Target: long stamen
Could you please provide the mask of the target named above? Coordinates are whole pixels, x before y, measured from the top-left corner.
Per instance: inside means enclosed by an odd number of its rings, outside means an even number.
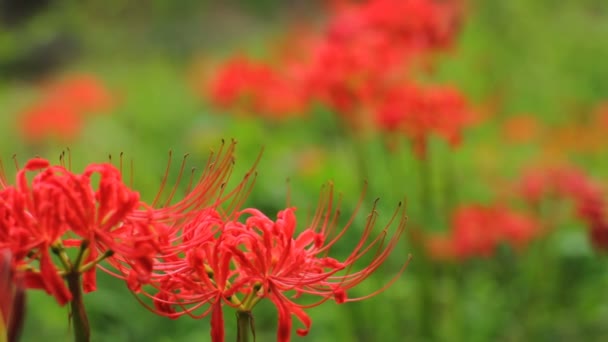
[[[2,160],[0,158],[0,186],[1,184],[2,188],[6,188],[8,185],[6,177],[5,170]]]
[[[171,201],[177,190],[181,180],[185,167],[187,159],[189,155],[190,154],[185,154],[183,157],[180,167],[177,179],[170,193],[163,206],[163,207],[167,207]]]
[[[15,154],[14,153],[12,157],[16,170],[20,170],[19,164],[17,159],[17,155]]]
[[[172,150],[169,150],[169,155],[167,164],[164,175],[161,182],[159,189],[151,205],[155,208],[158,203],[158,202],[166,184],[168,177],[172,160]]]

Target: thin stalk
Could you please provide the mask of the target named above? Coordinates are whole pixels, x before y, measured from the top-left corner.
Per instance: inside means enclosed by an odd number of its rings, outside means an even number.
[[[71,321],[74,334],[74,342],[90,342],[90,329],[88,320],[83,301],[81,282],[80,275],[76,269],[66,275],[69,290],[72,294],[72,299],[70,303],[71,315]]]
[[[418,246],[414,246],[415,250],[419,252],[418,262],[420,269],[418,287],[419,285],[420,305],[419,309],[420,319],[420,333],[426,339],[433,339],[433,321],[435,314],[433,295],[433,281],[434,265],[426,256],[426,252],[423,245],[419,244]],[[432,177],[432,171],[430,154],[428,149],[423,157],[418,160],[419,168],[420,189],[421,217],[421,221],[426,229],[435,224],[435,210],[433,201],[431,181]]]
[[[424,157],[418,160],[419,169],[420,177],[420,197],[422,208],[422,214],[426,224],[429,224],[429,219],[433,218],[434,214],[434,209],[432,191],[431,181],[432,177],[432,169],[430,157],[430,153],[427,152]]]
[[[243,311],[239,310],[236,315],[237,317],[237,342],[250,342],[250,331],[253,337],[253,341],[255,342],[255,334],[253,316],[251,311]]]
[[[457,203],[458,197],[457,189],[456,184],[456,177],[453,166],[451,154],[447,154],[444,158],[445,162],[443,177],[443,213],[449,213],[453,208],[455,203]]]

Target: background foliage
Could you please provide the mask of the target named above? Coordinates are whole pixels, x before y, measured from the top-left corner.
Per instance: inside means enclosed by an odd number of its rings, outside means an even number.
[[[192,86],[217,60],[240,51],[263,56],[268,43],[274,40],[294,22],[323,22],[325,14],[321,3],[305,1],[226,1],[48,1],[50,5],[17,24],[4,17],[0,35],[0,154],[7,165],[14,153],[21,161],[38,154],[52,159],[69,146],[76,168],[123,152],[134,164],[134,185],[147,200],[156,193],[171,148],[177,155],[191,153],[190,165],[204,162],[210,149],[218,146],[221,139],[238,139],[235,178],[240,178],[265,147],[256,184],[248,204],[273,213],[285,207],[288,188],[293,203],[303,210],[313,209],[322,184],[331,179],[343,195],[344,213],[352,211],[363,185],[356,158],[363,156],[370,188],[352,234],[353,243],[374,198],[379,197],[381,219],[388,220],[398,201],[407,196],[410,228],[446,231],[450,221],[449,210],[459,203],[488,203],[505,192],[528,165],[568,161],[605,185],[608,173],[606,141],[599,141],[591,152],[570,147],[586,133],[580,130],[568,135],[559,135],[566,128],[587,124],[596,105],[608,99],[608,45],[602,43],[608,35],[608,4],[601,0],[569,1],[470,1],[456,49],[441,56],[434,79],[459,85],[485,116],[483,122],[465,133],[463,144],[455,151],[438,139],[431,142],[431,180],[435,212],[431,215],[424,212],[419,200],[420,184],[416,161],[404,141],[398,151],[389,154],[379,136],[355,143],[345,135],[340,123],[328,110],[316,109],[311,117],[276,123],[221,112],[204,101]],[[328,304],[311,309],[313,328],[304,341],[380,341],[425,340],[466,341],[571,340],[598,341],[608,334],[608,264],[605,255],[592,249],[583,224],[572,217],[560,220],[557,228],[521,251],[505,247],[492,257],[445,263],[421,262],[411,244],[412,236],[404,239],[402,248],[393,254],[387,266],[356,290],[361,295],[371,292],[392,277],[409,252],[415,255],[408,269],[388,291],[364,302],[335,305]],[[118,104],[105,115],[91,117],[77,141],[52,140],[42,144],[29,144],[16,128],[20,113],[40,96],[39,76],[79,72],[96,74],[118,97]],[[134,300],[122,282],[101,274],[100,290],[85,297],[92,324],[94,341],[191,341],[208,339],[209,323],[184,317],[174,321],[149,313]],[[43,293],[30,293],[24,341],[66,341],[68,312]],[[541,123],[543,135],[522,143],[512,142],[504,132],[507,119],[522,114],[533,116]],[[261,303],[255,310],[258,341],[274,340],[277,314],[269,303]],[[563,217],[568,204],[548,210],[546,218]],[[423,273],[431,274],[431,282],[420,282]],[[430,335],[423,325],[431,324]]]

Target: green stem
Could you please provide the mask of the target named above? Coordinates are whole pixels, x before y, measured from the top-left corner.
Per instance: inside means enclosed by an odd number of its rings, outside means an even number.
[[[449,213],[457,202],[458,196],[456,184],[455,174],[452,162],[452,154],[448,154],[444,157],[445,165],[443,177],[443,213]]]
[[[66,278],[70,292],[72,293],[72,299],[70,303],[71,313],[71,318],[74,335],[74,342],[90,342],[90,329],[88,320],[84,306],[81,284],[80,274],[76,271],[72,271],[66,275]]]
[[[433,295],[434,284],[433,280],[434,266],[432,262],[427,258],[426,253],[422,244],[418,244],[416,247],[418,254],[418,264],[420,267],[419,280],[418,284],[419,288],[420,302],[419,312],[420,318],[420,334],[426,339],[433,340],[433,322],[435,313]],[[420,186],[421,220],[424,231],[436,225],[436,216],[433,199],[432,184],[432,176],[431,153],[426,149],[424,156],[418,160],[420,176]]]
[[[238,310],[236,316],[237,314],[237,342],[248,342],[250,341],[249,337],[251,332],[253,336],[253,341],[255,341],[255,334],[253,318],[251,311],[242,311]]]
[[[431,181],[432,177],[431,173],[432,171],[430,156],[430,153],[427,152],[425,156],[418,160],[420,171],[420,180],[421,186],[420,191],[422,210],[422,214],[426,224],[429,224],[428,220],[434,217],[434,210]]]
[[[362,137],[358,137],[355,132],[351,132],[351,140],[356,161],[356,165],[358,172],[358,177],[357,182],[361,183],[364,181],[370,182],[369,175],[368,166],[368,162],[365,156],[364,143],[365,142],[361,141]]]

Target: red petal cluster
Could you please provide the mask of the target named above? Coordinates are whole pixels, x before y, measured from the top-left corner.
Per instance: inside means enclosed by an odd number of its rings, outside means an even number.
[[[380,94],[409,77],[410,70],[416,63],[416,59],[431,52],[449,46],[457,30],[458,7],[455,1],[440,2],[425,0],[372,0],[354,4],[345,2],[336,7],[323,37],[316,48],[311,51],[312,55],[308,78],[310,89],[314,97],[323,101],[343,116],[352,116],[359,106],[374,105]]]
[[[594,247],[600,250],[608,250],[608,204],[605,200],[605,193],[601,186],[582,171],[572,167],[554,167],[550,168],[531,170],[523,175],[520,185],[522,194],[532,205],[538,205],[540,201],[547,198],[566,199],[573,201],[576,207],[577,216],[587,224],[590,230],[590,239]]]
[[[279,212],[276,219],[271,219],[257,209],[249,208],[238,211],[232,217],[223,217],[214,210],[201,211],[200,215],[189,220],[175,238],[174,248],[159,259],[155,265],[151,285],[142,288],[144,295],[152,298],[154,305],[150,309],[159,314],[174,318],[183,315],[195,317],[211,315],[212,341],[223,341],[222,306],[227,305],[242,311],[250,311],[257,302],[265,298],[273,302],[279,314],[278,341],[290,341],[293,315],[304,324],[304,328],[296,331],[301,335],[306,335],[312,323],[304,309],[332,299],[339,303],[358,300],[369,297],[349,298],[347,292],[364,280],[384,262],[397,244],[405,223],[404,213],[397,211],[379,235],[372,236],[377,214],[374,208],[368,219],[359,241],[346,258],[339,260],[328,256],[330,251],[341,239],[354,221],[354,215],[343,228],[338,229],[339,210],[335,206],[331,185],[310,222],[301,232],[297,232],[296,208],[291,207]],[[296,299],[303,295],[315,296],[320,299],[314,304],[299,304]],[[387,242],[388,230],[394,221],[398,221],[396,230]],[[366,262],[365,266],[357,270],[360,261]]]
[[[473,121],[473,115],[466,100],[458,90],[452,87],[439,86],[423,88],[412,85],[408,85],[393,89],[387,94],[385,100],[379,108],[376,116],[379,126],[383,129],[390,132],[399,132],[410,138],[413,144],[416,155],[421,158],[426,155],[426,147],[430,134],[435,133],[447,140],[452,146],[456,146],[461,140],[461,131]]]
[[[470,124],[469,105],[461,93],[450,87],[421,87],[415,85],[412,71],[420,68],[419,60],[426,61],[432,53],[450,47],[458,30],[462,6],[460,1],[404,0],[371,0],[357,3],[341,2],[333,6],[334,11],[325,30],[312,39],[296,39],[294,49],[304,56],[281,58],[270,66],[240,58],[228,61],[216,74],[209,95],[214,102],[223,107],[242,108],[258,113],[273,113],[273,117],[306,111],[316,101],[329,107],[355,129],[361,129],[375,123],[380,130],[403,133],[413,141],[418,151],[424,149],[426,136],[433,132],[438,133],[452,144],[457,144],[462,128]]]
[[[17,174],[16,185],[8,185],[3,181],[4,188],[0,192],[1,203],[0,212],[0,248],[8,248],[13,254],[15,268],[25,270],[26,286],[43,289],[55,297],[59,304],[63,305],[71,299],[71,294],[61,276],[67,272],[83,271],[85,291],[96,290],[95,269],[86,267],[87,263],[94,263],[101,255],[113,253],[143,274],[149,273],[152,268],[142,269],[136,266],[143,264],[150,264],[154,250],[141,249],[146,245],[156,245],[157,234],[150,220],[152,214],[139,199],[139,195],[122,183],[120,172],[110,164],[93,164],[87,167],[82,174],[73,173],[63,166],[54,166],[44,159],[37,158],[29,161]],[[60,255],[65,247],[80,247],[83,243],[87,254],[78,265],[70,265],[66,255]],[[56,254],[63,262],[61,267],[54,263],[51,253]],[[37,172],[30,182],[27,172]],[[150,215],[141,215],[146,211]]]
[[[240,57],[228,61],[213,78],[209,85],[209,94],[213,103],[224,108],[235,108],[253,112],[274,119],[279,119],[302,114],[305,110],[306,104],[302,92],[294,75],[285,70],[274,69],[267,65],[259,63]]]
[[[113,97],[97,79],[90,75],[76,75],[50,84],[47,88],[43,97],[29,108],[20,114],[20,131],[25,138],[30,141],[39,141],[51,137],[67,141],[74,139],[81,132],[86,116],[92,113],[96,113],[111,108],[114,102]]]
[[[523,247],[540,232],[538,223],[532,218],[522,214],[513,212],[503,206],[490,206],[473,205],[460,207],[453,213],[451,229],[448,235],[438,235],[429,237],[427,241],[427,247],[431,256],[438,259],[457,259],[461,260],[473,257],[487,257],[493,255],[497,247],[502,243],[506,243],[517,248]]]
[[[210,157],[199,178],[194,180],[194,169],[183,197],[177,201],[173,201],[185,167],[185,157],[175,187],[166,188],[171,162],[156,197],[151,204],[144,203],[137,192],[131,189],[123,182],[120,170],[108,163],[88,165],[81,174],[73,172],[63,165],[51,165],[46,159],[36,158],[29,161],[17,172],[15,185],[10,184],[4,174],[0,172],[0,248],[11,251],[11,268],[23,276],[26,287],[43,289],[63,305],[72,299],[72,294],[65,282],[65,276],[76,274],[83,277],[82,285],[86,293],[96,289],[96,268],[101,260],[106,260],[113,268],[99,267],[126,281],[130,289],[135,290],[149,282],[157,256],[161,253],[177,253],[174,246],[179,238],[179,247],[187,249],[208,239],[207,235],[198,233],[200,229],[190,224],[195,219],[229,201],[228,211],[236,210],[248,193],[252,171],[230,192],[225,187],[231,174],[236,142],[232,142]],[[80,249],[76,260],[71,260],[67,251],[70,247]],[[183,233],[178,239],[177,232]]]
[[[151,298],[154,312],[173,318],[183,315],[198,317],[211,315],[213,341],[224,341],[223,310],[225,304],[247,314],[262,299],[267,298],[277,307],[279,314],[278,340],[289,341],[293,315],[305,325],[297,334],[306,335],[312,323],[304,309],[332,299],[339,303],[364,299],[382,291],[393,282],[364,297],[349,297],[348,292],[381,266],[397,244],[405,226],[405,212],[397,210],[379,234],[372,234],[377,218],[375,204],[357,243],[348,255],[340,260],[329,256],[329,251],[339,244],[355,220],[354,214],[343,227],[339,228],[340,212],[334,200],[333,185],[327,189],[312,220],[301,232],[297,231],[296,208],[290,207],[280,212],[274,220],[255,208],[240,209],[251,189],[253,168],[233,190],[227,190],[225,186],[232,171],[234,142],[211,156],[198,181],[191,176],[184,196],[178,201],[173,200],[185,166],[183,161],[176,185],[166,190],[170,163],[156,198],[150,205],[141,201],[138,194],[123,183],[120,170],[108,163],[88,165],[82,173],[74,173],[63,165],[51,165],[47,160],[36,158],[29,161],[17,173],[15,185],[10,184],[4,175],[0,173],[0,250],[8,250],[11,257],[5,263],[23,279],[26,287],[43,289],[63,305],[75,298],[66,283],[82,275],[84,292],[96,290],[95,273],[97,267],[125,280],[132,291]],[[296,300],[304,295],[319,297],[316,303],[304,304]],[[68,248],[78,248],[76,260],[69,257]],[[396,220],[398,226],[392,233],[388,232]],[[99,265],[104,259],[112,268]]]

